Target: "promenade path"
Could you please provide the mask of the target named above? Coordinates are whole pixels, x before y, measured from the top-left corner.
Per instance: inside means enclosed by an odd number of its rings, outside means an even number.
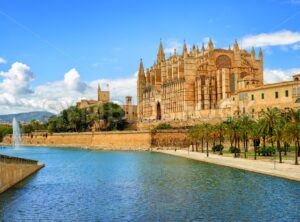
[[[193,152],[189,152],[186,150],[154,150],[157,152],[186,158],[219,165],[240,169],[253,172],[269,175],[273,176],[292,180],[300,182],[300,165],[294,165],[289,161],[285,163],[279,163],[278,160],[275,164],[274,161],[258,160],[229,157],[209,153],[209,157],[206,157],[206,153]]]

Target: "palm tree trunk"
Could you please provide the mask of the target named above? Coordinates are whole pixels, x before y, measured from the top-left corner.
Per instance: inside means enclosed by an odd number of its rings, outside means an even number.
[[[263,139],[263,148],[267,147],[266,146],[266,136],[264,134]]]
[[[194,152],[194,143],[192,143],[192,152]]]
[[[254,160],[258,159],[257,158],[256,153],[256,145],[254,145]]]
[[[277,140],[277,149],[279,153],[279,163],[282,163],[282,159],[281,150],[281,145],[279,140]]]
[[[198,145],[199,145],[197,140],[196,145],[196,152],[198,152]]]
[[[209,156],[208,145],[208,138],[206,141],[206,156],[208,157]]]
[[[298,154],[297,156],[298,152],[298,144],[299,146],[298,142],[298,138],[297,141],[295,143],[295,165],[298,165]]]
[[[201,140],[201,150],[203,154],[204,152],[204,137],[202,137]]]
[[[284,142],[284,154],[286,157],[287,153],[287,147],[288,147],[286,142]]]
[[[300,151],[299,147],[300,145],[300,141],[298,139],[298,157],[300,157]]]

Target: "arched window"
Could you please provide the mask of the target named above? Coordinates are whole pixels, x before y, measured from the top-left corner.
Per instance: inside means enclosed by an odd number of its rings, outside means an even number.
[[[246,72],[242,72],[240,75],[240,79],[242,79],[247,76],[248,76],[248,73]]]
[[[296,103],[300,103],[300,98],[297,98],[295,102]]]
[[[216,65],[218,69],[223,68],[231,68],[231,60],[228,56],[224,55],[219,56],[216,60]]]

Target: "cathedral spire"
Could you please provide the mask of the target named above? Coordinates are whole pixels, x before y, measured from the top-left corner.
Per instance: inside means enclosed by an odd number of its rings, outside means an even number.
[[[205,51],[205,47],[203,42],[202,45],[201,51],[204,52]]]
[[[214,45],[211,38],[210,37],[208,44],[208,51],[212,51],[214,49]]]
[[[251,57],[254,62],[256,58],[254,47],[252,47],[251,53]]]
[[[259,56],[259,60],[262,61],[263,59],[263,53],[261,48],[260,47]]]
[[[165,55],[163,49],[162,41],[160,39],[159,51],[158,49],[157,60],[158,63],[165,61]]]
[[[188,53],[187,50],[187,46],[185,40],[184,41],[182,53],[182,55],[185,59],[186,58]]]
[[[139,68],[138,77],[145,77],[143,63],[142,59],[140,59],[140,64]]]
[[[234,49],[235,52],[239,51],[239,46],[237,40],[235,40],[233,49]]]

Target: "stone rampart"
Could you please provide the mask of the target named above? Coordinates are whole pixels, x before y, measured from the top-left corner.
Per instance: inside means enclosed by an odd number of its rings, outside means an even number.
[[[8,156],[4,155],[0,155],[0,193],[1,193],[13,186],[24,179],[32,174],[37,171],[45,165],[38,163],[38,161],[21,158]]]
[[[92,133],[94,132],[78,133],[55,133],[51,134],[47,133],[35,133],[24,135],[22,137],[22,144],[24,145],[62,147],[76,147],[98,149],[121,150],[147,150],[153,147],[159,147],[163,148],[174,147],[184,147],[186,139],[186,131],[182,130],[166,130],[162,131],[129,131],[107,132],[100,132]],[[4,138],[3,143],[9,145],[12,141],[11,135],[9,135]]]

